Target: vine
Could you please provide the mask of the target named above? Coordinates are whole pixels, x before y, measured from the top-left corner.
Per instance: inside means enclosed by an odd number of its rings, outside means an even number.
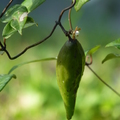
[[[76,2],[76,0],[74,0],[70,6],[65,8],[65,9],[62,10],[57,21],[55,21],[55,26],[54,24],[53,28],[48,36],[47,35],[44,39],[37,42],[27,47],[21,52],[15,56],[13,57],[12,58],[9,52],[6,48],[7,44],[6,46],[6,41],[5,37],[2,45],[2,43],[0,40],[0,44],[1,48],[0,51],[4,51],[6,53],[10,60],[13,60],[19,57],[23,54],[28,50],[38,45],[39,45],[44,42],[49,38],[51,37],[55,30],[58,25],[62,30],[65,35],[70,39],[71,39],[71,36],[69,35],[73,35],[73,39],[75,39],[75,35],[78,35],[78,33],[80,29],[81,28],[76,27],[74,31],[72,27],[71,16],[71,9],[75,6]],[[86,54],[86,63],[85,65],[98,77],[101,82],[102,82],[114,92],[119,96],[120,96],[120,94],[116,91],[103,80],[90,68],[90,66],[92,63],[92,54],[99,49],[99,46],[95,47],[97,48],[94,48],[87,52],[88,55],[90,55],[90,62],[87,62],[88,61],[87,57],[88,58]],[[68,15],[68,19],[70,27],[70,30],[69,31],[65,30],[65,29],[62,24],[61,21],[62,17],[64,13],[64,12],[68,11],[69,9]],[[13,1],[14,0],[10,0],[6,7],[3,10],[0,16],[1,19],[2,17],[5,13],[6,11]]]
[[[1,51],[4,51],[6,53],[10,60],[13,60],[19,57],[23,54],[29,49],[34,47],[44,42],[50,37],[51,37],[55,30],[58,25],[59,25],[66,36],[70,37],[69,33],[70,35],[71,31],[70,29],[70,31],[66,31],[64,27],[62,26],[61,21],[63,15],[65,11],[70,10],[71,10],[72,6],[73,8],[76,2],[76,0],[74,0],[74,2],[68,7],[62,10],[59,16],[58,21],[56,21],[54,26],[50,34],[42,40],[39,41],[27,47],[21,52],[15,56],[13,57],[12,58],[10,54],[8,50],[7,52],[6,45],[6,41],[4,38],[4,44],[1,43],[1,41],[0,41]],[[10,1],[6,7],[4,9],[1,15],[0,14],[0,18],[3,16],[9,6],[12,2],[14,0],[10,0]],[[69,17],[69,22],[71,26],[71,20]],[[70,14],[69,15],[70,17]]]
[[[31,48],[35,47],[35,46],[39,45],[44,42],[49,38],[51,37],[55,30],[58,25],[62,30],[65,35],[70,39],[71,39],[71,36],[69,35],[73,35],[73,39],[75,39],[76,32],[77,32],[81,29],[77,27],[76,27],[74,31],[72,27],[71,16],[71,9],[75,6],[76,2],[76,0],[74,0],[70,6],[65,8],[65,9],[62,10],[59,16],[58,21],[55,21],[55,25],[54,25],[52,30],[49,35],[44,38],[44,39],[37,42],[27,47],[21,52],[15,56],[13,57],[12,58],[9,52],[6,48],[6,39],[4,38],[3,45],[0,40],[0,44],[1,48],[0,50],[5,52],[11,61],[12,60],[13,60],[19,57],[23,54],[28,50]],[[114,92],[119,96],[120,96],[120,94],[116,91],[103,80],[90,68],[90,66],[92,63],[92,52],[91,52],[92,50],[90,51],[86,54],[90,55],[90,61],[88,64],[87,59],[88,61],[87,57],[88,58],[86,55],[86,64],[85,64],[95,75],[96,77],[97,75],[97,79],[98,77],[101,82],[102,82]],[[68,15],[68,19],[70,27],[70,30],[69,31],[65,30],[65,29],[62,24],[61,21],[63,14],[68,10],[69,10]],[[0,16],[0,18],[3,16],[10,5],[13,1],[14,0],[10,0],[9,2],[2,12]],[[97,49],[92,51],[95,52],[99,47],[98,48],[94,48],[92,49]]]
[[[39,45],[49,39],[53,34],[57,27],[58,26],[60,27],[63,32],[65,36],[69,38],[69,40],[76,40],[75,37],[79,35],[79,32],[80,28],[76,27],[75,30],[73,30],[71,18],[71,11],[73,7],[75,7],[77,0],[73,0],[70,6],[67,7],[62,10],[59,16],[57,21],[55,21],[55,24],[52,29],[49,35],[47,36],[43,39],[35,43],[28,46],[22,51],[18,54],[12,57],[7,49],[7,47],[6,38],[3,38],[3,41],[0,41],[0,48],[1,46],[0,51],[1,51],[5,52],[10,60],[12,60],[16,59],[22,55],[28,50],[38,45]],[[115,90],[96,74],[96,73],[90,66],[93,62],[92,58],[92,54],[98,50],[100,46],[98,46],[96,47],[91,49],[91,50],[86,52],[86,55],[84,55],[85,59],[84,64],[82,63],[80,63],[80,65],[82,64],[83,66],[87,66],[98,79],[109,88],[120,97],[120,94]],[[15,66],[11,68],[9,72],[7,72],[9,73],[3,76],[4,77],[0,76],[1,81],[4,81],[0,88],[0,92],[12,78],[16,78],[17,77],[13,74],[11,74],[12,71],[21,66],[26,64],[34,62],[38,62],[52,60],[59,60],[56,58],[49,58],[47,59],[43,59],[31,61],[25,62]],[[61,21],[63,15],[67,10],[68,12],[68,20],[69,22],[70,30],[66,30],[62,24]],[[0,16],[0,20],[2,18],[13,1],[14,0],[10,0],[9,2],[3,10]],[[106,57],[103,61],[104,62],[112,58],[113,57],[118,57],[116,56],[112,56],[111,58],[111,53],[110,55]],[[82,73],[79,74],[82,76],[83,72],[82,70]],[[69,119],[71,119],[72,115],[71,114]],[[61,64],[61,60],[60,63],[58,64]],[[67,63],[66,67],[68,65]],[[69,68],[68,71],[70,71]],[[73,59],[75,60],[74,57]],[[89,60],[90,57],[90,62]],[[71,37],[72,35],[72,39]],[[71,50],[72,52],[72,49]],[[69,54],[69,51],[68,52]],[[69,63],[69,60],[68,61]],[[78,69],[77,70],[78,72]],[[68,85],[69,87],[69,84]]]

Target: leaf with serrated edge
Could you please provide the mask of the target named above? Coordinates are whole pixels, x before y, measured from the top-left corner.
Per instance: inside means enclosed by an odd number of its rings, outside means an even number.
[[[111,53],[109,54],[103,59],[102,64],[107,61],[115,58],[120,58],[120,55],[118,54]]]
[[[120,49],[120,38],[107,44],[105,47],[114,47],[118,49]]]
[[[12,75],[10,74],[2,74],[4,75],[0,75],[0,91],[2,91],[2,90],[12,78],[16,78],[16,77],[13,73]]]

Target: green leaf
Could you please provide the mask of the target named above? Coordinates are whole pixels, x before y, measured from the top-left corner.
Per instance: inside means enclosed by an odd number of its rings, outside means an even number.
[[[109,54],[103,59],[102,64],[107,61],[115,58],[120,58],[120,55],[118,54],[111,53]]]
[[[114,47],[118,49],[120,49],[120,38],[112,42],[110,42],[110,43],[105,46],[107,47]]]
[[[18,9],[20,6],[21,5],[16,4],[18,5],[15,5],[8,10],[6,12],[1,19],[2,22],[5,23],[6,23],[12,20],[13,19],[12,16]]]
[[[30,27],[30,26],[34,25],[38,26],[38,24],[32,19],[34,18],[28,17],[27,18],[24,28]]]
[[[21,5],[15,5],[8,10],[7,11],[3,16],[1,19],[2,22],[5,23],[12,21],[11,20],[16,18],[17,16],[19,21],[20,16],[25,12],[29,13],[28,12],[28,11],[26,7]]]
[[[18,10],[18,12],[17,12],[13,15],[13,19],[11,21],[11,27],[18,31],[21,35],[22,33],[22,29],[23,29],[27,19],[28,12],[26,7],[22,6],[20,6]]]
[[[18,21],[16,20],[15,21],[13,20],[6,24],[6,26],[4,28],[2,33],[2,35],[5,39],[7,39],[12,36],[15,32],[17,32],[18,29],[20,34],[22,34],[22,30],[23,28],[26,28],[33,25],[36,25],[37,26],[37,25],[31,17],[28,17],[24,21],[20,23],[18,23]],[[24,25],[24,22],[25,22],[25,25]],[[26,21],[26,22],[25,22]],[[22,25],[21,25],[22,24]]]
[[[36,62],[40,62],[52,60],[56,60],[58,58],[54,57],[50,57],[52,58],[48,58],[35,60],[24,62],[14,66],[9,70],[8,74],[0,75],[0,91],[2,91],[2,90],[6,85],[12,78],[16,78],[17,77],[13,74],[10,74],[10,73],[19,67],[20,67],[27,64]]]
[[[7,11],[4,15],[1,20],[3,23],[7,23],[3,30],[2,35],[5,39],[8,39],[10,37],[17,31],[22,35],[22,29],[25,28],[26,28],[35,24],[37,25],[32,18],[28,17],[27,18],[28,12],[29,9],[29,12],[36,8],[37,7],[45,1],[46,0],[26,0],[20,5],[15,5],[8,10]]]
[[[5,39],[7,39],[17,31],[18,30],[13,29],[10,24],[10,23],[11,22],[7,23],[3,30],[2,35]]]
[[[27,18],[26,16],[23,20],[22,18],[22,21],[18,20],[18,18],[14,19],[10,22],[11,27],[16,30],[22,35],[22,29],[24,28]],[[24,13],[23,12],[23,14],[24,14]],[[26,12],[26,14],[27,14],[27,13]],[[21,16],[22,16],[22,15],[21,14]]]
[[[2,90],[6,85],[12,78],[16,78],[16,77],[13,73],[12,75],[8,74],[3,74],[5,75],[0,75],[0,91],[2,91]]]
[[[39,6],[44,2],[46,1],[44,0],[24,0],[24,1],[21,5],[25,6],[28,10],[28,12],[30,12],[37,8]]]
[[[22,29],[23,29],[25,24],[27,20],[28,11],[26,7],[21,5],[15,5],[17,6],[12,6],[14,7],[9,10],[8,11],[5,15],[4,18],[3,22],[4,20],[4,22],[8,22],[4,28],[3,31],[2,36],[3,34],[3,37],[7,39],[17,31],[21,34],[22,34]]]
[[[20,29],[19,26],[20,28],[19,23],[16,19],[15,19],[11,21],[10,24],[12,28],[16,30]]]
[[[85,52],[85,55],[92,55],[93,54],[100,49],[100,47],[102,46],[98,45]]]
[[[90,0],[76,0],[76,3],[74,7],[76,11],[80,10],[80,9],[85,3],[89,1]],[[75,0],[73,0],[73,1],[74,1]]]
[[[19,64],[12,67],[8,73],[9,75],[13,70],[17,69],[17,68],[22,66],[26,64],[37,62],[41,62],[45,61],[56,60],[58,58],[54,57],[51,57],[53,58],[47,58],[35,60],[24,62]]]

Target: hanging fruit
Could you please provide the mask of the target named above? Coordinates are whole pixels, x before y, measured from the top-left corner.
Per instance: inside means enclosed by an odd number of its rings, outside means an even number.
[[[72,117],[74,113],[75,104],[77,91],[79,86],[80,81],[84,71],[85,61],[85,56],[84,51],[81,45],[78,40],[73,38],[73,39],[71,38],[64,44],[59,53],[57,61],[56,70],[57,77],[57,81],[60,91],[62,98],[64,102],[65,107],[67,116],[67,119],[70,120]]]

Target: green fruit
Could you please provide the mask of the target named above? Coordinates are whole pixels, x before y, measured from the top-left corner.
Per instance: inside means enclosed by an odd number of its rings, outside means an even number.
[[[69,39],[63,46],[60,51],[58,56],[56,68],[57,80],[61,95],[64,102],[65,108],[66,109],[67,119],[70,120],[72,117],[74,113],[74,110],[76,98],[77,90],[79,86],[79,83],[83,74],[85,63],[85,56],[84,51],[80,43],[75,39]]]

